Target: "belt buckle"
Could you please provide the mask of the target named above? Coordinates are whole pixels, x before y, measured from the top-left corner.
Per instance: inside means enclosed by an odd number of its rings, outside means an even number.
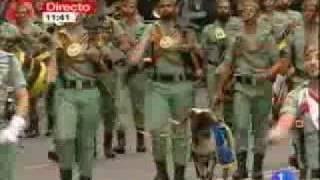
[[[83,89],[83,85],[82,81],[78,80],[75,81],[76,85],[75,83],[76,87],[75,88],[79,90],[82,90]]]

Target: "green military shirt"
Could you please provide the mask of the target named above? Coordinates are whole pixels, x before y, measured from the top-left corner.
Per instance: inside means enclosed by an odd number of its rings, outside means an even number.
[[[118,41],[121,36],[125,34],[125,32],[123,28],[121,26],[119,21],[114,19],[114,18],[107,16],[106,15],[104,22],[104,26],[106,29],[106,31],[108,36],[105,40],[107,41],[105,42],[111,42],[115,44],[116,46],[118,45]]]
[[[128,24],[124,19],[120,19],[119,22],[120,25],[123,29],[128,38],[130,45],[133,49],[136,46],[143,36],[144,32],[146,28],[146,24],[143,23],[143,18],[137,15],[136,18],[136,23],[135,23],[132,25],[128,25]],[[142,62],[138,65],[141,66],[142,66],[143,63]]]
[[[241,23],[240,19],[235,17],[231,17],[226,24],[222,24],[219,20],[217,20],[212,24],[205,26],[202,32],[201,38],[201,42],[202,48],[206,53],[206,57],[210,65],[210,62],[214,62],[218,64],[220,64],[223,60],[223,58],[219,60],[219,53],[223,53],[221,51],[226,48],[227,42],[228,41],[232,41],[233,37],[240,31],[241,27]]]
[[[270,23],[266,21],[262,20],[258,20],[257,25],[257,30],[255,34],[245,34],[242,29],[237,35],[234,43],[228,45],[225,60],[227,63],[231,63],[234,67],[234,76],[246,76],[255,79],[256,69],[264,69],[271,68],[274,63],[278,60],[279,54],[278,50],[276,48],[274,38],[272,32]],[[239,83],[235,83],[235,90],[242,92],[251,96],[262,95],[266,95],[271,96],[271,89],[272,83],[268,81],[257,81],[256,86],[252,86]]]
[[[289,24],[289,19],[286,15],[281,13],[277,11],[272,11],[272,13],[270,14],[265,14],[267,13],[262,14],[261,13],[260,20],[264,20],[270,22],[272,29],[272,33],[273,33],[275,38],[277,39],[280,38],[281,35],[288,26]]]
[[[143,21],[142,17],[138,16],[136,16],[136,23],[135,23],[132,25],[130,25],[122,19],[119,20],[119,24],[122,28],[124,31],[129,37],[130,42],[135,42],[139,39],[140,39],[144,31],[145,25],[143,22]]]
[[[26,87],[26,82],[24,78],[22,70],[16,57],[12,54],[10,54],[1,50],[0,51],[0,95],[1,93],[0,102],[0,128],[3,127],[4,119],[4,108],[7,96],[6,94],[8,89],[6,88],[12,87],[14,91],[15,90]]]
[[[186,68],[185,63],[188,63],[185,61],[189,61],[193,60],[190,58],[186,58],[183,53],[179,52],[178,49],[185,44],[181,42],[182,38],[181,35],[182,37],[181,31],[175,26],[176,27],[169,25],[164,24],[161,20],[154,22],[152,29],[153,28],[154,31],[157,27],[159,29],[155,31],[160,31],[161,36],[163,40],[167,38],[169,38],[171,43],[169,47],[164,48],[158,47],[160,48],[155,48],[154,55],[156,59],[156,65],[155,65],[157,73],[164,74],[181,74],[185,73],[190,69],[184,69]],[[199,48],[200,46],[198,43],[197,38],[195,33],[191,31],[189,31],[187,36],[189,37],[189,42],[193,43],[194,47]]]
[[[288,94],[282,108],[280,112],[282,114],[291,114],[297,120],[301,120],[304,122],[298,124],[303,124],[303,127],[295,128],[295,134],[299,140],[296,142],[303,142],[300,138],[304,138],[305,145],[298,143],[298,152],[301,152],[301,147],[304,146],[305,150],[305,154],[299,154],[300,157],[305,156],[307,162],[301,162],[303,166],[305,166],[311,169],[315,169],[319,168],[319,153],[320,147],[318,146],[319,142],[319,138],[318,134],[319,128],[319,122],[316,121],[317,120],[319,121],[319,110],[318,113],[318,117],[315,116],[316,112],[311,113],[312,106],[318,110],[319,103],[311,105],[308,93],[308,82],[306,81],[303,83]],[[303,132],[304,136],[303,137],[297,132]],[[305,108],[306,102],[307,102],[309,108]]]

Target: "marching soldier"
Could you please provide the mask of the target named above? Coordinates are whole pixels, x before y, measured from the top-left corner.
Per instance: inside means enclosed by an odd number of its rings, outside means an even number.
[[[56,113],[55,124],[55,131],[56,147],[59,159],[60,176],[61,180],[72,180],[72,168],[75,162],[79,164],[80,180],[92,180],[92,172],[93,166],[95,145],[94,141],[101,116],[99,112],[100,108],[100,95],[97,85],[98,75],[109,71],[102,61],[104,56],[98,46],[98,42],[92,39],[92,35],[83,27],[82,20],[82,16],[78,16],[76,23],[68,23],[60,30],[57,33],[59,49],[57,51],[59,73],[58,74],[59,83],[61,83],[62,88],[57,88],[55,94],[55,109]]]
[[[27,114],[28,110],[28,93],[26,89],[26,82],[18,60],[14,55],[1,50],[4,46],[0,46],[0,155],[0,180],[15,180],[15,174],[16,144],[18,140],[18,137],[22,132],[26,126],[25,118]],[[16,110],[15,115],[12,116],[9,122],[6,116],[6,108],[8,97],[8,93],[12,87],[14,91],[16,99]],[[4,35],[0,33],[1,36]]]
[[[205,53],[205,58],[207,61],[207,84],[209,95],[211,108],[217,108],[213,104],[213,98],[215,94],[217,79],[218,72],[217,71],[218,67],[222,64],[226,51],[226,47],[228,42],[233,41],[233,37],[236,33],[240,31],[240,27],[241,23],[239,19],[235,17],[231,17],[231,5],[229,0],[219,0],[217,3],[217,16],[216,20],[213,24],[207,25],[204,29],[202,33],[201,40],[202,47]],[[224,120],[231,126],[232,110],[232,101],[226,100],[223,110]]]
[[[19,31],[21,38],[22,44],[18,45],[25,54],[27,59],[21,61],[22,65],[23,64],[25,76],[27,77],[28,84],[28,88],[30,91],[32,96],[30,98],[30,126],[27,132],[27,137],[34,137],[40,135],[39,122],[39,114],[37,111],[37,105],[40,98],[40,94],[32,92],[34,84],[30,79],[32,74],[37,73],[32,69],[32,64],[36,63],[34,57],[35,56],[39,57],[38,61],[43,61],[45,66],[42,70],[45,68],[48,70],[46,77],[44,81],[48,82],[52,82],[53,74],[52,76],[53,70],[55,65],[54,52],[50,52],[52,44],[50,48],[47,47],[45,51],[43,47],[51,43],[49,35],[43,30],[38,26],[33,23],[31,18],[27,16],[28,9],[25,5],[21,4],[17,4],[16,11],[16,25]],[[40,37],[44,37],[46,34],[45,42],[40,42]]]
[[[109,69],[113,69],[110,72],[101,74],[98,78],[102,85],[99,88],[102,97],[101,106],[103,107],[101,110],[102,115],[104,124],[104,153],[107,158],[114,158],[115,156],[112,148],[113,130],[115,126],[117,119],[117,110],[116,106],[117,100],[121,100],[117,96],[116,82],[117,74],[115,69],[119,67],[115,67],[122,64],[126,58],[125,52],[129,50],[129,44],[125,33],[118,20],[116,20],[109,16],[105,16],[103,24],[104,29],[102,33],[103,39],[103,43],[107,50],[108,60],[107,64]]]
[[[136,63],[140,61],[143,53],[146,49],[150,50],[151,58],[144,58],[147,67],[147,71],[149,79],[147,83],[145,101],[145,111],[146,127],[150,132],[152,136],[152,146],[154,161],[156,166],[157,172],[155,180],[169,180],[168,169],[168,165],[174,164],[174,180],[184,180],[186,166],[189,159],[190,152],[189,143],[190,128],[187,119],[187,113],[192,106],[193,102],[192,95],[192,80],[194,76],[191,69],[187,64],[189,61],[193,66],[197,77],[201,76],[202,71],[197,60],[198,54],[198,47],[195,33],[191,31],[184,32],[176,22],[176,0],[160,0],[156,7],[161,18],[150,27],[146,31],[137,47],[138,51],[133,49],[134,54],[130,54],[130,60]],[[167,158],[172,153],[173,162],[167,160]]]
[[[132,103],[128,103],[125,99],[122,99],[121,102],[127,105],[132,104],[133,114],[134,121],[136,129],[136,139],[137,137],[136,150],[138,152],[145,152],[146,150],[144,139],[144,117],[143,110],[144,96],[146,77],[144,72],[142,72],[142,64],[138,65],[124,67],[125,69],[122,75],[121,82],[122,86],[128,86],[129,93],[130,99]],[[120,24],[126,33],[131,47],[133,48],[141,37],[145,28],[142,17],[138,15],[137,8],[137,4],[136,0],[122,0],[120,8]],[[125,129],[126,123],[121,124],[119,130],[117,131],[118,141],[118,146],[114,150],[118,153],[124,153],[125,151],[126,140]],[[120,98],[123,98],[120,94]]]
[[[220,78],[218,84],[218,91],[213,101],[219,101],[223,95],[223,83],[230,79],[230,75],[235,79],[234,90],[234,116],[233,120],[235,129],[236,147],[238,166],[237,170],[233,176],[233,179],[243,179],[248,177],[247,165],[248,141],[249,124],[252,124],[254,131],[254,147],[253,151],[254,155],[253,170],[252,179],[263,179],[263,172],[262,172],[266,146],[264,139],[268,128],[269,122],[268,117],[271,111],[272,85],[271,80],[280,72],[281,68],[287,64],[287,59],[278,59],[278,52],[275,46],[270,24],[266,21],[258,19],[258,15],[259,5],[253,0],[248,1],[243,1],[242,8],[242,27],[234,42],[227,47],[227,53],[225,57],[225,66],[221,72]]]
[[[297,150],[300,173],[299,179],[320,179],[320,167],[319,162],[320,151],[319,128],[320,123],[319,120],[319,62],[319,49],[316,47],[309,47],[306,52],[304,62],[304,66],[307,77],[308,75],[308,80],[289,93],[282,108],[279,120],[277,124],[270,132],[270,137],[271,141],[278,141],[287,136],[289,129],[293,128],[296,134],[299,145]]]
[[[290,55],[291,63],[291,69],[289,72],[289,79],[292,85],[288,88],[290,89],[294,88],[302,82],[304,81],[303,65],[304,35],[304,30],[303,26],[304,22],[301,13],[296,11],[292,10],[289,9],[290,3],[290,1],[286,0],[278,0],[278,12],[281,15],[286,17],[288,23],[287,23],[285,31],[282,31],[282,38],[288,42],[279,42],[285,44],[286,43],[288,47]],[[280,47],[283,44],[279,44]]]

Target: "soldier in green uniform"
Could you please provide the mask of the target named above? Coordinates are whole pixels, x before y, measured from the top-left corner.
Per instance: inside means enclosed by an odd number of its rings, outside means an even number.
[[[304,68],[309,80],[299,86],[289,93],[281,110],[281,115],[278,122],[272,130],[271,130],[269,135],[271,140],[276,142],[283,138],[288,136],[288,131],[292,128],[297,136],[299,144],[297,151],[298,153],[299,166],[300,170],[300,175],[299,179],[315,180],[320,178],[320,153],[319,127],[320,123],[319,118],[319,100],[320,102],[319,93],[319,67],[320,61],[318,48],[314,47],[310,49],[307,49],[304,61]]]
[[[269,123],[268,117],[271,111],[272,83],[271,81],[280,70],[283,65],[288,62],[278,59],[279,55],[275,45],[270,23],[258,18],[259,5],[254,0],[250,1],[244,1],[242,5],[242,27],[238,34],[234,43],[230,44],[227,48],[227,52],[225,58],[225,66],[221,72],[220,78],[218,83],[217,94],[213,101],[219,101],[223,95],[223,84],[228,80],[230,75],[234,77],[235,81],[234,88],[234,104],[233,121],[235,130],[236,144],[236,150],[238,163],[238,167],[233,177],[235,179],[243,179],[248,177],[247,167],[246,166],[247,162],[248,144],[249,125],[252,124],[254,135],[254,146],[253,150],[254,156],[252,179],[263,179],[263,172],[262,172],[266,146],[264,141]]]
[[[58,78],[62,88],[56,89],[55,96],[55,109],[56,113],[55,124],[55,131],[56,147],[59,159],[60,180],[72,180],[72,169],[75,162],[79,165],[80,180],[91,180],[93,168],[95,143],[94,142],[99,123],[101,119],[100,112],[100,94],[97,85],[97,80],[100,74],[108,71],[107,67],[102,62],[104,55],[98,46],[97,41],[93,39],[89,31],[84,28],[82,22],[82,16],[78,16],[76,23],[68,23],[56,33],[59,41],[57,53],[59,69]]]
[[[137,140],[136,147],[137,152],[145,152],[146,150],[144,139],[144,119],[143,108],[145,84],[146,80],[146,76],[144,72],[142,72],[142,63],[138,64],[140,65],[128,66],[123,67],[122,74],[118,74],[123,77],[119,79],[121,79],[122,89],[128,88],[130,99],[120,96],[121,102],[127,105],[132,104],[133,116],[134,123],[137,131],[136,136]],[[137,4],[136,0],[122,0],[120,8],[120,16],[119,21],[121,26],[126,33],[129,42],[131,47],[135,46],[141,37],[145,28],[142,17],[138,13],[137,8]],[[126,129],[127,123],[120,120],[120,126],[117,131],[118,141],[118,146],[114,150],[118,153],[125,153],[126,139],[125,131]],[[131,100],[131,103],[125,100]]]
[[[2,46],[0,46],[0,180],[15,180],[15,176],[16,151],[16,144],[18,140],[18,137],[22,132],[26,126],[25,117],[28,111],[28,93],[26,89],[26,82],[23,75],[19,62],[15,56],[4,51],[2,51]],[[15,114],[9,120],[6,116],[6,108],[8,97],[11,88],[14,90],[16,99],[16,110]],[[4,35],[0,33],[0,36]]]
[[[278,13],[281,15],[286,17],[287,21],[287,23],[286,28],[287,32],[286,37],[284,37],[288,46],[291,62],[291,69],[289,72],[289,79],[292,84],[290,88],[290,89],[294,88],[302,82],[304,81],[303,64],[303,60],[304,38],[304,30],[303,25],[304,23],[303,18],[300,12],[289,9],[290,4],[291,2],[287,0],[278,0]],[[282,36],[286,32],[282,31]]]
[[[22,4],[18,4],[16,8],[16,25],[19,31],[22,43],[18,46],[25,52],[26,56],[26,57],[31,58],[39,48],[41,44],[38,43],[38,38],[46,33],[43,29],[37,25],[33,23],[31,18],[27,16],[27,14],[28,10],[26,6]],[[40,135],[39,120],[40,122],[39,112],[37,112],[37,106],[40,101],[39,102],[40,96],[40,95],[35,96],[33,93],[30,99],[30,116],[29,114],[30,121],[30,125],[26,133],[27,133],[27,137],[35,137],[39,135]],[[26,78],[28,77],[31,72],[29,68],[24,68],[25,70],[25,74]],[[48,67],[52,65],[52,58],[48,61]],[[28,64],[27,60],[23,63]],[[31,87],[31,84],[28,84],[28,87]],[[28,78],[27,81],[29,81]]]
[[[109,66],[112,66],[112,70],[106,74],[101,74],[99,77],[101,83],[102,81],[102,86],[99,86],[102,98],[101,101],[101,106],[103,107],[101,112],[103,117],[104,127],[104,151],[106,158],[111,158],[115,157],[112,148],[113,130],[115,126],[117,119],[117,112],[116,103],[120,100],[117,96],[116,82],[117,74],[116,70],[118,65],[122,63],[127,56],[123,53],[129,49],[128,42],[123,29],[118,21],[106,15],[103,25],[105,28],[103,32],[103,40],[102,42],[106,48],[106,52],[108,55]]]
[[[190,30],[184,33],[176,22],[176,0],[160,0],[156,7],[161,18],[153,24],[150,28],[147,28],[140,43],[137,46],[138,51],[134,48],[132,55],[130,52],[130,59],[132,63],[142,61],[142,55],[146,48],[150,50],[151,56],[143,59],[149,68],[146,70],[149,78],[146,87],[144,110],[145,114],[145,123],[147,130],[152,134],[152,146],[154,161],[156,166],[157,172],[155,180],[169,180],[168,170],[174,170],[174,180],[184,180],[185,170],[188,160],[189,162],[190,148],[189,140],[190,134],[190,126],[187,117],[187,113],[192,106],[193,102],[192,95],[193,91],[192,86],[192,80],[193,76],[191,67],[187,65],[188,61],[193,64],[197,76],[201,75],[202,71],[196,58],[199,46],[196,40],[196,34]],[[173,163],[168,157],[172,155]],[[174,168],[169,168],[174,162]]]
[[[217,3],[217,17],[216,21],[212,24],[206,26],[202,32],[201,41],[202,48],[204,49],[205,54],[205,58],[207,61],[207,84],[211,107],[216,108],[212,103],[216,88],[217,78],[218,73],[217,70],[224,60],[224,56],[226,52],[226,47],[228,42],[233,41],[233,37],[236,33],[240,31],[241,27],[240,28],[241,23],[239,18],[234,17],[230,17],[231,13],[231,8],[229,0],[219,0]],[[231,126],[232,110],[233,105],[231,100],[226,100],[224,105],[223,112],[225,121]]]

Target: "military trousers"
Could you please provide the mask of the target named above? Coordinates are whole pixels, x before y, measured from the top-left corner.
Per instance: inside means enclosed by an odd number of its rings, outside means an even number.
[[[15,173],[16,175],[16,145],[14,144],[0,144],[0,180],[15,180],[16,178]]]
[[[213,101],[213,97],[215,93],[216,85],[219,77],[216,71],[218,67],[208,64],[207,75],[207,85],[209,101],[209,107],[213,107],[211,105]],[[221,114],[223,117],[226,124],[233,130],[233,123],[232,125],[233,119],[232,121],[233,115],[233,98],[229,98],[231,99],[225,99],[223,106],[221,110]]]
[[[147,84],[144,108],[146,120],[145,122],[147,130],[152,134],[152,148],[153,156],[155,161],[163,161],[169,164],[176,163],[185,166],[189,159],[190,151],[190,123],[188,120],[187,115],[189,110],[192,106],[193,101],[192,96],[193,92],[192,87],[192,83],[187,81],[168,83],[149,81]],[[168,155],[171,155],[172,158],[170,159]],[[171,160],[174,162],[167,162]]]
[[[61,170],[71,170],[75,162],[79,165],[80,176],[92,177],[92,171],[94,160],[94,142],[99,123],[101,119],[99,111],[100,94],[97,88],[85,89],[65,89],[61,88],[56,90],[56,109],[56,116],[55,131],[56,147],[59,158],[59,165]]]
[[[113,131],[116,119],[115,95],[115,72],[111,72],[107,74],[101,74],[98,78],[98,86],[101,96],[101,102],[100,100],[101,105],[100,112],[102,116],[105,131],[111,132]]]
[[[136,129],[143,129],[144,127],[144,102],[146,83],[146,79],[147,77],[145,73],[141,72],[138,73],[129,78],[128,84],[129,92],[132,104],[133,116]]]
[[[249,131],[253,130],[254,141],[254,145],[253,152],[256,153],[265,153],[266,145],[265,140],[270,123],[269,116],[271,109],[272,104],[271,97],[261,96],[251,96],[243,92],[239,91],[235,91],[234,96],[234,104],[233,110],[234,118],[233,116],[234,124],[235,136],[236,148],[236,152],[249,151]],[[252,129],[249,128],[252,127]]]
[[[115,97],[116,117],[116,128],[117,130],[126,131],[130,124],[133,120],[132,105],[132,103],[128,86],[127,77],[128,67],[126,66],[117,66],[115,69],[116,75],[115,90],[116,88]]]

